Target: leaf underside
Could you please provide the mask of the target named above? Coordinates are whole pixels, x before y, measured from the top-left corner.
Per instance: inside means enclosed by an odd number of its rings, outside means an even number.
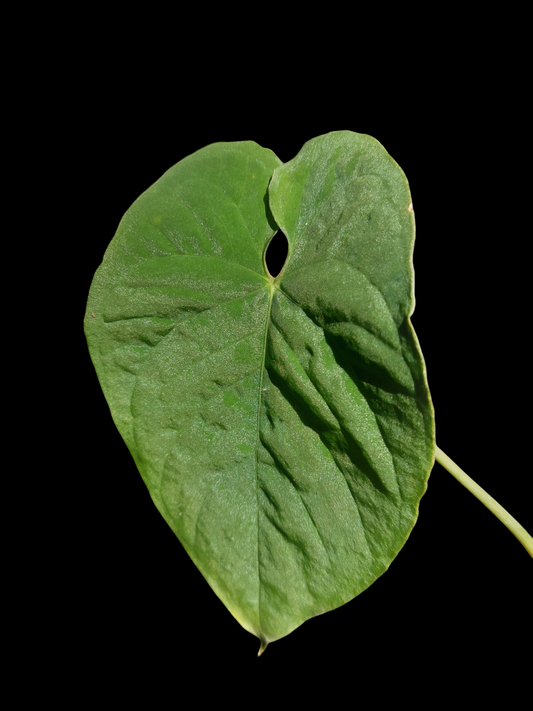
[[[378,142],[368,136],[342,131],[312,139],[287,165],[253,142],[212,144],[188,157],[166,172],[126,213],[92,283],[85,324],[90,353],[113,416],[157,507],[215,592],[243,626],[260,638],[262,647],[292,631],[308,618],[340,606],[364,590],[387,569],[413,528],[434,458],[434,421],[422,356],[409,319],[412,309],[414,219],[406,176]],[[278,227],[286,234],[290,249],[283,271],[274,279],[268,274],[263,255]]]

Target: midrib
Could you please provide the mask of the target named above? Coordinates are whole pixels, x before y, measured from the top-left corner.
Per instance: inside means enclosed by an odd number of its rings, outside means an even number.
[[[262,358],[260,373],[257,416],[257,431],[255,456],[256,462],[256,499],[257,521],[257,561],[258,583],[258,594],[257,598],[258,620],[259,627],[261,630],[261,587],[260,564],[259,525],[259,458],[260,436],[260,427],[261,409],[263,394],[263,381],[265,369],[266,350],[271,311],[274,293],[279,289],[271,280],[269,284],[270,293],[268,307],[265,322],[263,341]],[[260,644],[263,645],[262,639]]]

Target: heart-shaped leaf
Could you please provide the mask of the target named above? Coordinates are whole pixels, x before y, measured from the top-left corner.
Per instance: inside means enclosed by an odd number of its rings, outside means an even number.
[[[412,326],[414,221],[407,181],[401,170],[376,140],[344,130],[310,140],[296,158],[283,166],[273,153],[252,142],[212,144],[178,163],[138,199],[124,217],[92,284],[85,323],[91,355],[114,419],[137,464],[155,504],[218,596],[244,627],[261,639],[261,649],[313,616],[338,607],[360,593],[388,568],[413,528],[434,458],[434,419],[421,353]],[[274,279],[265,266],[264,253],[278,226],[286,234],[290,250],[283,271]]]

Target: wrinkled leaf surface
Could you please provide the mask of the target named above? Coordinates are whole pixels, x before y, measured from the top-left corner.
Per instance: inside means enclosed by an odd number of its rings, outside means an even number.
[[[374,138],[349,132],[336,132],[308,141],[295,159],[283,165],[272,152],[252,142],[212,144],[178,163],[136,201],[123,219],[91,286],[86,319],[86,332],[91,355],[115,421],[134,458],[155,503],[217,595],[245,628],[260,638],[262,646],[287,634],[310,617],[341,605],[361,592],[386,570],[412,531],[434,457],[434,422],[422,357],[408,317],[413,311],[412,257],[414,222],[408,184],[400,168]],[[274,280],[265,268],[264,253],[278,226],[285,232],[290,247],[284,270]]]

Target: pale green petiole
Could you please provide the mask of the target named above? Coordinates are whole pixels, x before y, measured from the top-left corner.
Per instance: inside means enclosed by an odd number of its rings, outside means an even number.
[[[435,450],[435,459],[492,512],[511,532],[525,548],[533,558],[533,538],[499,503],[486,492],[461,469],[437,446]]]

